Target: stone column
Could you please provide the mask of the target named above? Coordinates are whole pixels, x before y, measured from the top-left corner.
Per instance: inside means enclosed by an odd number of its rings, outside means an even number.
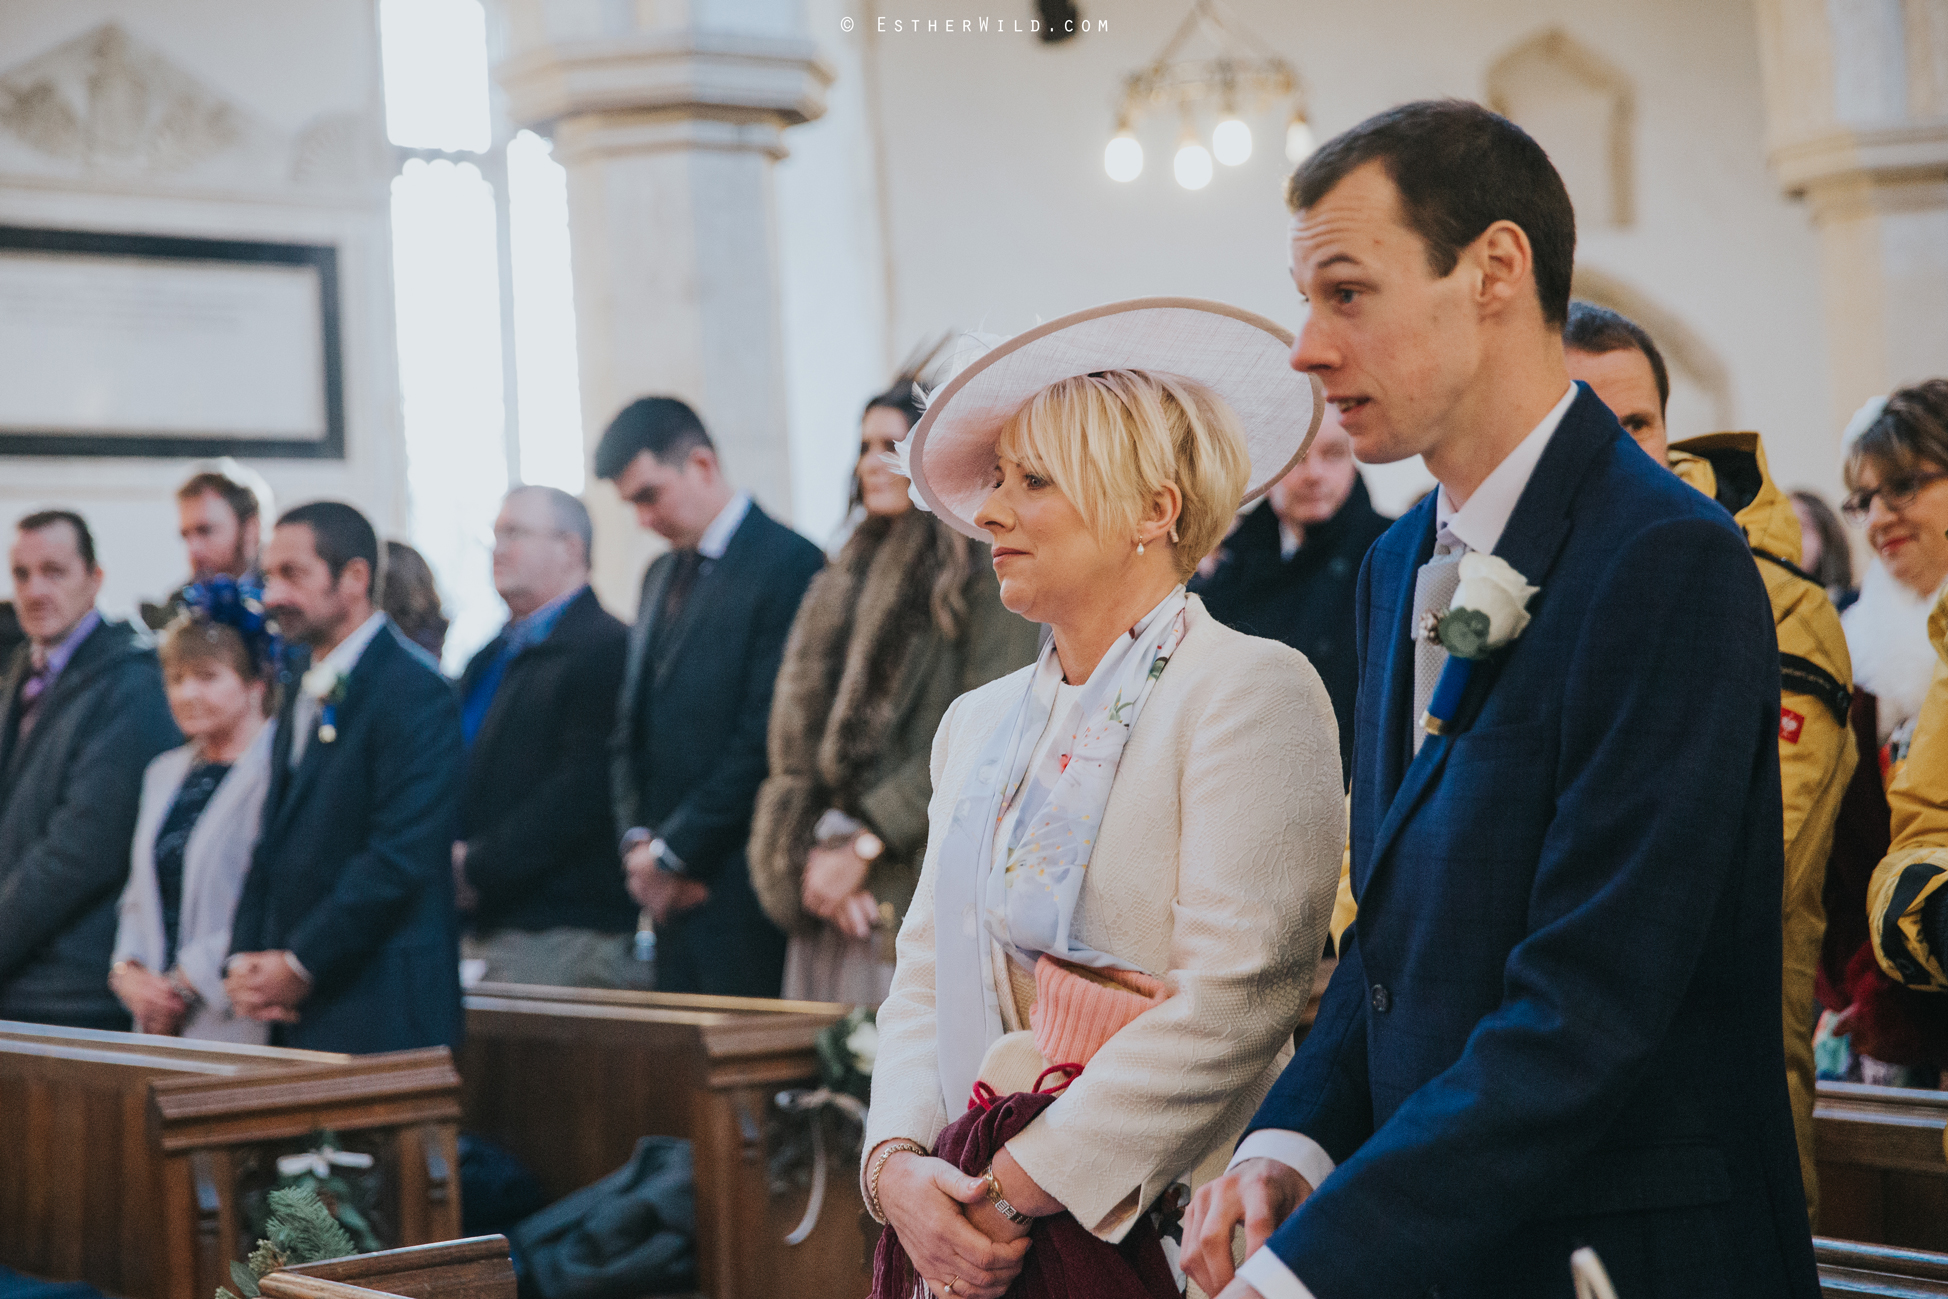
[[[581,397],[588,448],[620,407],[641,395],[672,394],[695,406],[713,436],[730,476],[777,516],[789,517],[791,492],[773,164],[785,155],[783,128],[819,117],[832,75],[803,33],[795,0],[682,0],[596,5],[573,0],[505,0],[508,55],[495,70],[516,125],[550,135],[567,175]],[[587,496],[596,526],[595,585],[608,607],[625,617],[635,607],[644,562],[661,545],[644,536],[609,485],[591,480]]]
[[[1948,0],[1756,0],[1768,105],[1768,142],[1772,164],[1788,194],[1806,199],[1821,239],[1833,409],[1829,413],[1836,451],[1843,422],[1868,396],[1948,372]]]

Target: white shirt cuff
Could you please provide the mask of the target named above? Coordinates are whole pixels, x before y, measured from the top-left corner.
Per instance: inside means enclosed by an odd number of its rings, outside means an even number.
[[[1336,1168],[1336,1163],[1316,1141],[1296,1131],[1273,1129],[1261,1129],[1250,1134],[1241,1142],[1227,1169],[1234,1168],[1243,1161],[1254,1158],[1268,1158],[1284,1164],[1297,1172],[1316,1190]]]
[[[281,954],[288,968],[308,985],[314,982],[310,974],[293,952],[286,950]]]
[[[1252,1287],[1264,1299],[1316,1299],[1313,1294],[1268,1247],[1261,1247],[1237,1269],[1236,1276]]]

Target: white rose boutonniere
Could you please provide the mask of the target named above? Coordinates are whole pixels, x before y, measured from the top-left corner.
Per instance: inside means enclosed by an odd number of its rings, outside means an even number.
[[[1529,623],[1528,602],[1540,589],[1530,584],[1506,560],[1472,551],[1459,562],[1459,582],[1448,612],[1437,619],[1433,637],[1450,655],[1467,659],[1481,659],[1519,636]]]
[[[1459,582],[1447,613],[1428,613],[1420,630],[1425,639],[1442,647],[1449,656],[1420,724],[1431,734],[1440,735],[1456,715],[1474,665],[1516,639],[1531,621],[1527,606],[1539,590],[1506,561],[1491,555],[1471,551],[1458,562]]]
[[[334,742],[337,736],[335,721],[336,708],[343,702],[347,688],[347,677],[336,666],[322,662],[308,669],[299,683],[301,691],[320,705],[317,738],[327,744]]]

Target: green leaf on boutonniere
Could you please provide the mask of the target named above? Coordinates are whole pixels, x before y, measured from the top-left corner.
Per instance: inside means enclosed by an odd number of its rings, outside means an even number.
[[[1438,620],[1436,633],[1439,641],[1449,654],[1465,659],[1480,659],[1488,656],[1491,621],[1487,613],[1471,609],[1452,609]]]

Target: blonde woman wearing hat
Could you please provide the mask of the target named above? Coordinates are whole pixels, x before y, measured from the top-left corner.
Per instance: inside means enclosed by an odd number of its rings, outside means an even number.
[[[1065,1214],[1098,1242],[1124,1242],[1176,1181],[1216,1172],[1285,1058],[1321,950],[1345,830],[1336,728],[1321,680],[1297,651],[1224,628],[1182,586],[1242,503],[1277,481],[1300,456],[1320,418],[1315,384],[1286,367],[1284,331],[1246,312],[1191,300],[1153,299],[1102,308],[1045,324],[988,352],[938,394],[908,446],[914,484],[943,522],[989,540],[1005,606],[1053,632],[1038,663],[959,698],[933,743],[930,833],[919,887],[899,936],[893,990],[878,1014],[879,1043],[862,1178],[869,1206],[890,1228],[875,1293],[910,1293],[904,1263],[938,1296],[996,1299],[1022,1278],[1023,1293],[1063,1292],[1049,1277],[1029,1285],[1038,1261],[1026,1238]],[[1002,1094],[1055,1090],[1068,1087],[976,1169],[931,1156],[944,1128]]]

